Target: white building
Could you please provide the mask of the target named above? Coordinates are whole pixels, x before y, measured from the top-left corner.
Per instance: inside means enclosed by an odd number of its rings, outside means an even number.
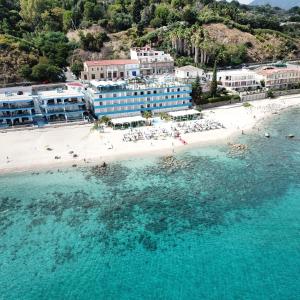
[[[201,84],[202,83],[206,83],[206,75],[203,69],[198,68],[190,65],[189,65],[187,66],[186,66],[175,68],[175,76],[178,81],[188,83],[193,83],[197,77],[197,75],[200,79]]]
[[[38,96],[41,112],[46,118],[48,122],[59,121],[70,121],[83,119],[86,114],[86,107],[84,99],[84,95],[81,91],[77,91],[72,89],[67,90],[61,89],[57,89],[55,90],[38,92]]]
[[[22,93],[24,92],[14,93],[8,92],[0,95],[0,127],[4,127],[20,125],[28,125],[33,123],[36,114],[35,109],[35,104],[33,96],[29,93]]]
[[[248,69],[240,69],[236,70],[226,70],[218,71],[217,74],[217,79],[218,83],[227,89],[232,90],[239,91],[254,90],[261,87],[260,78],[255,72]],[[212,80],[213,73],[209,72],[207,75],[208,80]]]
[[[158,74],[165,74],[174,72],[174,59],[168,54],[163,51],[159,51],[154,49],[149,46],[144,46],[146,47],[142,47],[134,48],[130,49],[130,56],[132,60],[138,60],[139,62],[141,75],[146,76]]]
[[[124,81],[90,81],[90,87],[86,92],[86,98],[89,103],[94,114],[98,118],[103,116],[107,116],[115,118],[142,115],[140,114],[146,111],[150,111],[155,114],[155,113],[186,109],[192,106],[191,93],[191,85],[187,84],[183,84],[173,81],[168,82],[164,81],[148,82],[136,84],[129,84]]]

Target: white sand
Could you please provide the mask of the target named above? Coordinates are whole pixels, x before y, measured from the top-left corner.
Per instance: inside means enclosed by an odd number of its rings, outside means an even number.
[[[104,133],[92,131],[90,123],[87,125],[78,125],[55,128],[47,128],[31,130],[15,131],[0,131],[0,173],[15,171],[32,170],[39,168],[77,164],[85,164],[105,161],[113,159],[121,159],[150,153],[156,153],[160,155],[173,153],[186,148],[179,140],[171,138],[164,140],[149,140],[134,142],[123,142],[122,139],[125,130],[118,130],[106,129]],[[205,118],[217,120],[224,125],[227,129],[219,129],[203,132],[183,134],[182,138],[190,145],[213,143],[223,141],[230,141],[234,135],[251,130],[257,122],[285,108],[300,105],[300,95],[292,95],[270,100],[260,100],[251,102],[251,107],[247,108],[239,104],[220,107],[203,111]],[[70,151],[74,151],[79,157],[74,158]],[[112,144],[114,149],[108,149],[108,144]],[[58,156],[61,158],[56,160],[54,156]],[[48,151],[47,146],[54,150]]]

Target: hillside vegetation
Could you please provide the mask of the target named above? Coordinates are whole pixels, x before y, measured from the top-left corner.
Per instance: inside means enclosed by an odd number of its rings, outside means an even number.
[[[0,75],[0,83],[14,82],[23,80],[44,81],[55,81],[64,80],[63,70],[69,65],[77,76],[82,69],[84,60],[92,59],[126,57],[131,46],[141,46],[150,43],[173,54],[177,65],[189,63],[210,67],[217,61],[218,66],[237,65],[246,62],[294,58],[299,54],[300,27],[295,25],[300,22],[300,9],[296,7],[287,11],[269,6],[254,7],[240,4],[235,1],[229,3],[225,1],[203,0],[118,0],[114,1],[84,0],[0,0]]]

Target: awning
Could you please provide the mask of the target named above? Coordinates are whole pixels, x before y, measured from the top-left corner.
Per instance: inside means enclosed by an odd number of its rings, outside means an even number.
[[[134,116],[132,117],[127,117],[112,119],[111,122],[113,125],[122,124],[128,124],[136,122],[146,122],[146,119],[141,116]]]
[[[178,111],[168,112],[168,114],[172,117],[180,117],[192,115],[200,115],[201,113],[199,111],[192,109],[188,110],[184,110]]]

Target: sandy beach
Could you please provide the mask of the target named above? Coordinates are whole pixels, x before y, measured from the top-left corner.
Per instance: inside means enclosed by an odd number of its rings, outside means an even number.
[[[171,154],[190,146],[203,145],[220,142],[230,142],[238,134],[249,132],[259,122],[270,116],[276,117],[276,113],[286,108],[300,105],[300,95],[293,95],[278,98],[252,101],[250,107],[244,107],[241,103],[202,111],[204,118],[222,123],[225,128],[201,132],[182,134],[181,138],[188,143],[184,145],[179,139],[169,137],[157,140],[143,140],[135,142],[123,142],[123,135],[129,130],[113,130],[107,127],[104,132],[92,131],[92,124],[68,126],[57,128],[44,128],[31,130],[13,131],[0,131],[0,173],[19,171],[26,171],[50,167],[58,167],[69,165],[91,164],[116,159],[124,159],[152,153],[162,155]]]

